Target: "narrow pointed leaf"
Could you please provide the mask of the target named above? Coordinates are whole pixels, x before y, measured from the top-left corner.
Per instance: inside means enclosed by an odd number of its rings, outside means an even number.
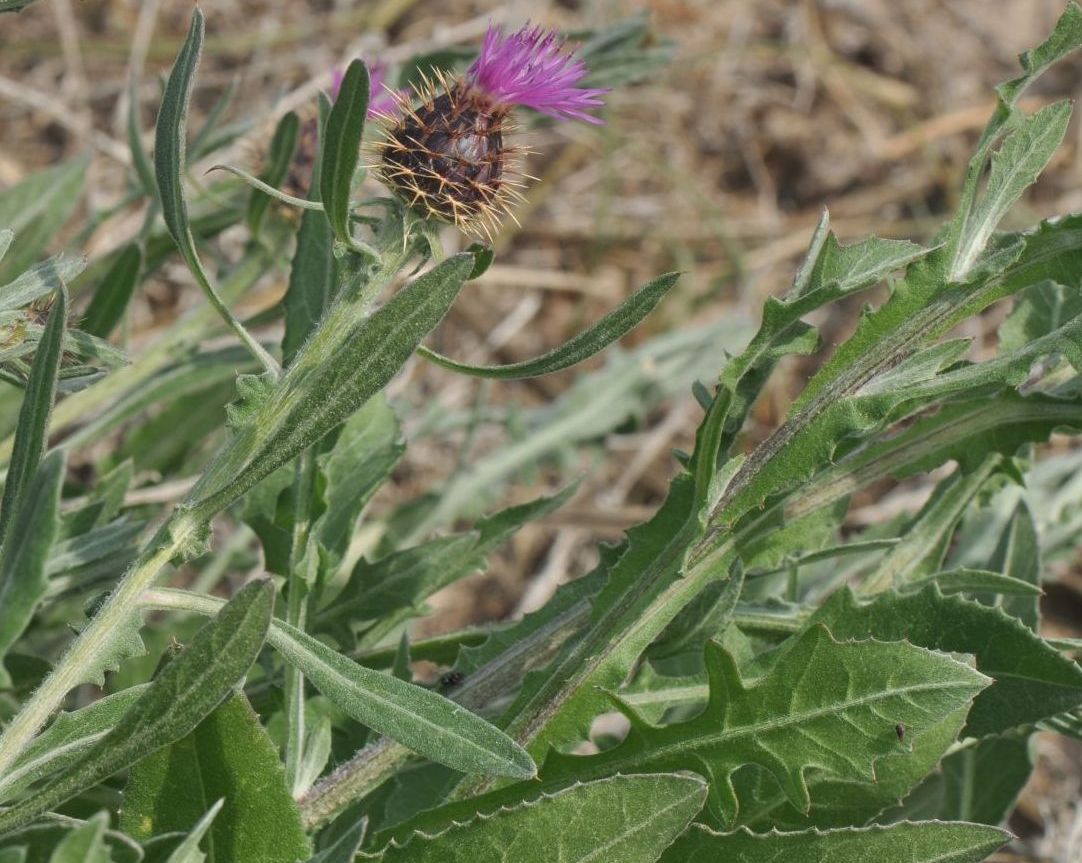
[[[49,421],[56,393],[67,311],[67,292],[62,286],[57,294],[35,356],[20,411],[0,509],[0,543],[6,538],[8,530],[21,505],[24,494],[38,466],[47,441]]]
[[[1007,137],[999,151],[992,156],[991,170],[984,196],[965,224],[949,274],[952,281],[961,281],[967,276],[1001,219],[1022,194],[1037,178],[1063,139],[1071,114],[1071,104],[1065,101],[1048,105],[1026,119]]]
[[[142,252],[137,244],[133,243],[123,249],[112,266],[107,272],[97,289],[80,326],[84,332],[106,339],[123,317],[134,291],[142,266]]]
[[[525,751],[495,727],[439,694],[361,666],[300,630],[279,622],[270,634],[271,643],[287,661],[302,671],[309,681],[351,718],[396,740],[425,757],[464,772],[528,779],[536,774],[536,767]]]
[[[262,179],[270,188],[275,188],[283,182],[289,170],[298,142],[300,122],[297,114],[291,110],[280,119],[270,143],[266,166]],[[270,201],[266,195],[253,190],[248,203],[247,222],[252,234],[258,234],[264,216]]]
[[[57,292],[85,269],[87,260],[81,256],[57,255],[33,266],[22,273],[11,282],[0,287],[0,310],[5,311],[20,308],[51,292]]]
[[[336,239],[351,246],[352,237],[349,227],[349,210],[353,178],[357,165],[369,98],[370,81],[367,68],[362,60],[353,60],[348,67],[341,84],[337,98],[328,117],[320,164],[320,198],[325,208],[325,213]]]
[[[679,273],[670,273],[653,280],[639,290],[613,311],[562,345],[534,359],[500,366],[478,366],[460,363],[422,346],[417,352],[445,368],[477,377],[501,379],[520,379],[550,374],[570,367],[596,354],[629,332],[651,313],[664,295],[677,283]]]
[[[331,843],[310,858],[309,863],[353,863],[364,839],[367,828],[367,818],[362,817],[352,821]],[[337,828],[336,823],[331,829]]]
[[[59,528],[59,509],[61,489],[64,477],[65,455],[61,449],[52,453],[39,465],[22,497],[8,537],[0,550],[0,679],[0,683],[11,684],[3,663],[4,656],[30,623],[38,604],[48,592],[47,561]]]
[[[112,856],[104,841],[105,830],[108,824],[108,816],[104,813],[99,813],[91,818],[84,824],[70,831],[55,848],[49,858],[49,863],[112,863]]]
[[[371,316],[357,322],[347,300],[333,308],[278,384],[271,389],[264,379],[241,378],[237,386],[250,388],[251,404],[244,403],[234,416],[237,432],[232,443],[209,469],[191,495],[192,505],[210,513],[218,511],[309,446],[318,442],[384,387],[410,357],[420,341],[440,321],[460,291],[464,279],[473,264],[472,256],[464,254],[449,258],[406,286]]]

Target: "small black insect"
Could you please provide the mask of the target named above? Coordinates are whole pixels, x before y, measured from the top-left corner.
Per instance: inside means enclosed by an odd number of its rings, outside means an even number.
[[[452,670],[444,673],[440,678],[440,684],[444,687],[449,688],[457,685],[463,681],[465,677],[464,673],[456,670]]]
[[[903,742],[905,737],[906,731],[906,727],[904,723],[899,722],[895,726],[895,731],[899,741]]]

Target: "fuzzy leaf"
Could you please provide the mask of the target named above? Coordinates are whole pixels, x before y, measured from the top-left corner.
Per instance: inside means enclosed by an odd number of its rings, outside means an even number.
[[[975,593],[994,594],[1005,597],[1010,596],[1033,598],[1039,597],[1042,593],[1041,588],[1029,580],[1008,576],[998,572],[963,568],[959,568],[938,573],[925,579],[915,582],[910,586],[919,588],[934,582],[944,594],[964,593],[971,594]]]
[[[580,863],[603,859],[608,863],[653,863],[664,848],[683,830],[701,807],[707,790],[699,778],[684,775],[662,774],[647,776],[618,776],[572,786],[555,794],[455,825],[437,835],[417,834],[374,855],[362,855],[362,859],[372,859],[387,863],[508,863],[524,859],[539,863]]]
[[[353,178],[356,169],[369,99],[370,82],[367,68],[362,60],[353,60],[349,65],[342,81],[337,98],[328,117],[320,160],[320,199],[324,204],[326,216],[336,240],[349,246],[353,244],[349,226],[349,212]]]
[[[247,672],[262,646],[270,620],[273,597],[270,582],[252,582],[240,590],[215,618],[200,629],[187,649],[166,666],[135,704],[128,709],[109,733],[99,740],[82,759],[69,767],[33,796],[0,813],[0,832],[8,832],[30,822],[37,816],[187,734],[210,712]]]
[[[679,273],[670,273],[654,279],[593,325],[583,330],[567,342],[537,358],[500,366],[478,366],[460,363],[422,346],[417,352],[444,368],[477,377],[500,379],[522,379],[550,374],[570,367],[596,354],[629,332],[651,313],[664,295],[677,283]]]
[[[132,243],[125,247],[117,257],[98,287],[82,321],[81,329],[91,335],[105,339],[119,323],[125,312],[133,294],[142,266],[142,252],[138,244]]]
[[[48,821],[35,824],[0,839],[0,861],[7,863],[51,863],[50,857],[72,832],[84,828],[86,823],[65,819],[61,821]],[[141,863],[144,859],[143,849],[131,839],[118,831],[106,828],[103,832],[103,839],[112,863]],[[15,850],[21,852],[5,861],[3,855]],[[81,863],[83,858],[77,858]]]
[[[206,22],[201,9],[195,8],[188,34],[178,54],[166,85],[156,125],[154,155],[156,182],[164,220],[169,231],[186,259],[195,255],[195,251],[183,185],[183,177],[187,167],[185,134],[188,112],[195,73],[200,61]]]
[[[249,408],[232,442],[208,470],[190,496],[191,506],[209,514],[220,510],[272,472],[321,439],[381,390],[412,354],[417,344],[442,318],[460,291],[462,282],[474,263],[471,255],[458,255],[445,261],[407,285],[373,315],[356,323],[348,300],[340,303],[327,317],[277,385]]]
[[[9,535],[0,549],[0,624],[0,686],[10,686],[10,678],[3,664],[4,655],[18,639],[30,622],[38,605],[48,591],[47,561],[59,528],[59,505],[65,465],[65,451],[55,450],[39,465],[23,495]]]
[[[375,562],[359,561],[342,591],[317,618],[318,626],[332,626],[347,633],[353,627],[367,621],[376,622],[381,633],[405,615],[418,613],[425,599],[444,587],[473,573],[484,569],[489,552],[529,521],[543,517],[561,507],[576,489],[572,486],[558,494],[513,507],[479,520],[472,531],[438,538],[422,544],[395,552]]]
[[[722,860],[744,863],[773,863],[782,859],[788,863],[865,863],[873,860],[877,863],[979,863],[1011,838],[1007,832],[983,825],[944,822],[906,823],[890,826],[784,833],[753,834],[745,830],[725,834],[717,833],[701,825],[694,825],[673,843],[660,859],[660,863],[715,863]]]
[[[990,174],[983,198],[964,224],[949,271],[950,281],[960,281],[966,278],[999,222],[1021,195],[1038,177],[1063,139],[1071,114],[1071,103],[1065,101],[1046,106],[1020,122],[992,157]]]
[[[943,596],[933,584],[916,593],[900,595],[887,592],[866,603],[859,603],[848,588],[836,593],[810,617],[809,626],[823,625],[838,639],[874,638],[889,641],[904,639],[926,648],[975,655],[977,669],[995,681],[976,697],[968,718],[966,734],[972,736],[992,734],[1037,721],[1082,703],[1082,668],[1058,653],[1019,621],[1000,610],[955,596]]]
[[[302,216],[290,270],[289,284],[283,302],[285,317],[285,330],[282,343],[283,363],[288,367],[303,343],[318,324],[333,297],[336,280],[333,250],[333,232],[327,219],[318,212],[305,211]],[[321,162],[318,158],[314,164],[308,196],[311,202],[319,202]],[[321,148],[325,133],[325,97],[321,97],[320,114],[315,133],[319,139]]]
[[[57,293],[33,363],[19,415],[0,508],[0,543],[5,540],[9,528],[20,509],[26,492],[36,471],[46,446],[50,419],[55,399],[67,310],[67,291],[61,288]]]
[[[132,770],[125,791],[119,828],[140,841],[168,832],[195,832],[206,812],[218,799],[225,802],[210,828],[207,857],[210,863],[292,863],[312,853],[298,811],[286,786],[284,769],[275,747],[244,696],[236,695],[214,710],[187,736],[141,760]]]
[[[324,510],[313,523],[312,534],[331,559],[333,568],[345,553],[359,515],[403,455],[405,447],[397,417],[383,396],[376,396],[345,422],[331,450],[317,457],[319,470],[324,479]]]
[[[319,690],[348,716],[433,760],[462,771],[526,779],[535,775],[536,767],[525,751],[495,727],[438,694],[382,673],[361,666],[305,633],[278,621],[270,635],[271,644]]]

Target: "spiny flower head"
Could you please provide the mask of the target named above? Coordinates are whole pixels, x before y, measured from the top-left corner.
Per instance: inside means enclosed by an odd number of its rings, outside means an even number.
[[[519,149],[506,144],[506,137],[514,128],[511,111],[521,105],[561,120],[580,119],[599,124],[601,120],[586,113],[586,109],[600,106],[603,90],[576,87],[587,73],[586,67],[555,33],[531,26],[508,35],[490,26],[477,59],[463,77],[455,78],[440,74],[416,88],[416,106],[402,96],[397,99],[401,115],[385,131],[380,168],[381,177],[407,204],[433,218],[452,222],[468,233],[492,236],[502,214],[511,214],[510,200],[519,196]]]
[[[365,62],[369,75],[369,104],[366,112],[368,119],[374,119],[389,116],[395,112],[398,104],[396,93],[386,85],[387,70],[383,62]],[[332,83],[331,94],[332,98],[336,101],[344,78],[344,73],[339,66],[332,69]]]

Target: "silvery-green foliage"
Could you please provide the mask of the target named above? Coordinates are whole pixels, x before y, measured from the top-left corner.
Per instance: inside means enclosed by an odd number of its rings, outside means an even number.
[[[32,175],[0,195],[0,376],[15,394],[0,447],[6,471],[0,514],[0,860],[313,860],[790,860],[981,861],[1011,838],[1001,829],[1032,769],[1031,734],[1042,728],[1082,738],[1082,682],[1076,641],[1041,638],[1041,583],[1076,550],[1082,518],[1082,462],[1072,450],[1045,457],[1043,441],[1082,429],[1082,216],[1067,214],[1019,231],[997,233],[1000,221],[1051,161],[1072,113],[1066,101],[1025,113],[1018,101],[1030,83],[1082,44],[1082,9],[1070,2],[1049,39],[1021,57],[1022,75],[997,87],[997,104],[963,180],[958,210],[931,239],[838,239],[824,210],[788,293],[765,303],[757,330],[741,317],[654,336],[627,352],[611,346],[681,287],[676,273],[649,280],[616,308],[539,357],[505,365],[478,365],[444,356],[423,343],[495,254],[480,243],[444,257],[433,228],[400,202],[368,195],[359,158],[371,81],[363,62],[349,64],[338,97],[278,118],[255,173],[231,166],[196,185],[189,172],[253,126],[224,91],[198,130],[187,127],[206,27],[198,10],[163,90],[150,157],[135,109],[127,114],[132,194],[148,204],[145,228],[95,261],[70,250],[44,257],[77,205],[88,163],[80,158]],[[412,626],[436,591],[480,571],[515,532],[563,507],[576,488],[500,501],[540,463],[565,463],[659,402],[692,390],[703,410],[690,453],[678,453],[667,497],[651,518],[599,550],[596,567],[521,619],[418,638]],[[518,411],[434,409],[388,385],[415,360],[474,378],[517,379],[566,370],[610,347],[604,364],[579,372],[549,404]],[[178,253],[207,299],[129,357],[112,343],[141,285]],[[595,86],[625,86],[665,64],[672,52],[639,18],[581,36]],[[444,445],[481,424],[503,427],[502,442],[474,457],[468,446],[447,482],[394,507],[379,498],[420,437]],[[787,356],[829,353],[777,428],[755,448],[741,434],[766,385]],[[842,533],[851,497],[871,484],[940,470],[920,510]],[[853,336],[828,353],[808,317],[885,283],[886,299],[863,312]],[[995,351],[976,362],[955,328],[998,302],[1008,304]],[[280,305],[244,324],[231,309],[269,271],[289,287]],[[423,68],[464,69],[470,50],[410,59],[403,82]],[[227,229],[248,231],[244,254],[221,260],[213,240]],[[617,710],[627,717],[625,737],[590,736],[597,717]],[[310,172],[299,191],[280,189],[306,145]],[[79,682],[109,683],[109,695],[68,699]],[[74,453],[93,464],[95,481],[66,472]],[[414,679],[411,659],[439,665],[435,680]],[[184,580],[161,585],[168,564],[184,565]],[[242,587],[233,569],[271,573]],[[162,488],[131,486],[154,471]]]

